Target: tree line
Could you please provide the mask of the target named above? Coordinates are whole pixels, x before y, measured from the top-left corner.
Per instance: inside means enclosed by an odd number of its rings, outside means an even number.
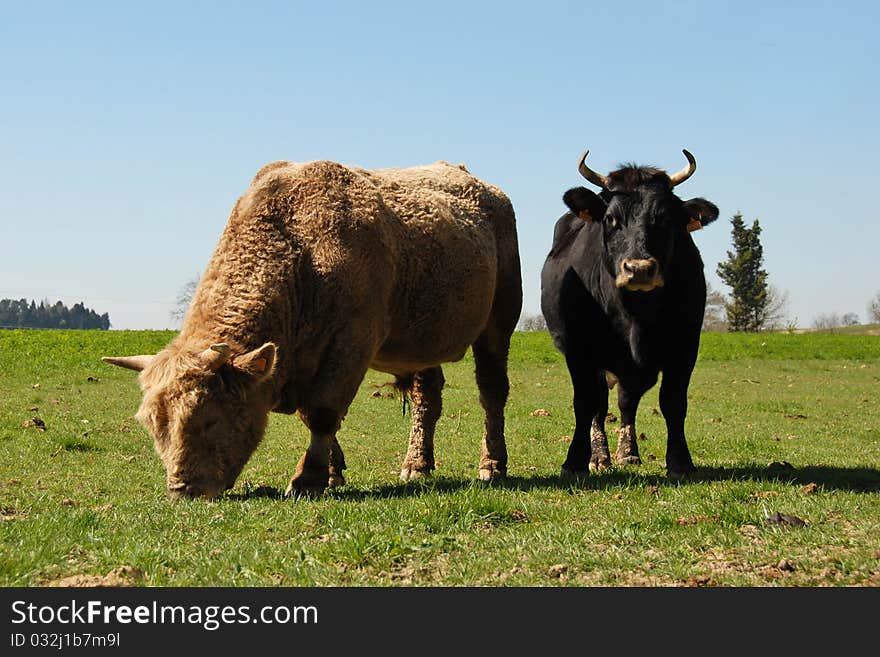
[[[2,299],[0,303],[0,328],[35,328],[58,329],[93,329],[108,330],[111,324],[108,312],[100,315],[93,310],[85,307],[82,302],[75,304],[69,308],[59,300],[54,305],[45,300],[38,304],[33,300],[19,299],[21,300]]]

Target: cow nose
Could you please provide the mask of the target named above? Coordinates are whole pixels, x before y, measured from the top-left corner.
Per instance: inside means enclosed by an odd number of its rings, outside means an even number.
[[[658,262],[653,257],[646,259],[628,259],[623,261],[622,266],[623,272],[632,278],[641,282],[649,280],[656,274]]]
[[[170,499],[175,500],[182,500],[193,499],[199,496],[194,492],[188,489],[178,487],[176,488],[168,488],[168,495]]]
[[[662,285],[659,275],[659,264],[655,258],[651,257],[646,259],[626,259],[621,262],[620,270],[617,280],[617,286],[646,291]]]
[[[202,496],[206,496],[207,491],[205,486],[200,482],[195,481],[187,482],[178,481],[174,483],[169,483],[167,488],[169,497],[174,500],[185,499],[194,499]]]
[[[168,487],[168,494],[171,499],[176,500],[195,499],[201,494],[196,488],[186,485],[177,485],[179,486]]]

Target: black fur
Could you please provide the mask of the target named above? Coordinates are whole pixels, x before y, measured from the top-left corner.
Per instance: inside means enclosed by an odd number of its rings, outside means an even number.
[[[656,382],[661,372],[660,406],[668,426],[666,464],[670,474],[681,475],[695,470],[684,434],[688,384],[696,360],[705,305],[706,287],[701,257],[686,227],[692,218],[706,225],[718,217],[718,208],[702,198],[684,202],[673,193],[667,174],[657,169],[628,166],[609,175],[609,189],[596,194],[582,187],[568,190],[562,199],[570,211],[557,220],[553,245],[542,270],[542,310],[556,347],[564,354],[573,384],[576,426],[564,468],[571,472],[586,471],[591,460],[590,429],[594,421],[603,427],[608,405],[608,390],[601,372],[610,371],[619,378],[618,397],[622,424],[634,424],[639,400]],[[623,259],[642,259],[655,258],[663,279],[663,286],[650,291],[631,291],[616,286],[615,280]],[[585,222],[575,215],[586,209],[593,221]]]

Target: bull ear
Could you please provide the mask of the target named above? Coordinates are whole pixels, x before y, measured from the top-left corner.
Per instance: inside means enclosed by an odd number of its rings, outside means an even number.
[[[576,187],[566,191],[563,197],[564,204],[576,215],[586,222],[589,223],[596,220],[601,220],[604,215],[607,208],[606,204],[598,195],[584,187]]]
[[[716,205],[702,198],[695,198],[684,202],[684,206],[688,219],[687,230],[690,232],[697,230],[716,220],[719,214],[719,210]]]
[[[154,356],[152,355],[135,355],[137,356],[117,357],[103,357],[100,359],[104,362],[128,369],[140,372],[150,363]]]
[[[269,342],[256,349],[235,358],[234,363],[235,368],[243,371],[257,378],[257,382],[261,382],[271,377],[274,371],[276,360],[276,347],[274,343]]]

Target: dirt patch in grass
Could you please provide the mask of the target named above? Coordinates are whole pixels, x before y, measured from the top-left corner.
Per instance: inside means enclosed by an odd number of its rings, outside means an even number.
[[[5,521],[20,520],[27,517],[26,513],[12,506],[2,506],[0,509],[0,521]]]
[[[129,566],[121,566],[112,570],[105,575],[89,575],[83,574],[70,576],[49,582],[46,586],[55,587],[117,587],[136,586],[142,584],[146,576],[142,570]]]
[[[686,581],[680,585],[684,587],[707,587],[715,585],[710,576],[701,574],[699,575],[690,576]]]
[[[711,515],[700,514],[677,518],[676,521],[680,526],[692,525],[705,522],[718,522],[721,518],[717,515]]]

